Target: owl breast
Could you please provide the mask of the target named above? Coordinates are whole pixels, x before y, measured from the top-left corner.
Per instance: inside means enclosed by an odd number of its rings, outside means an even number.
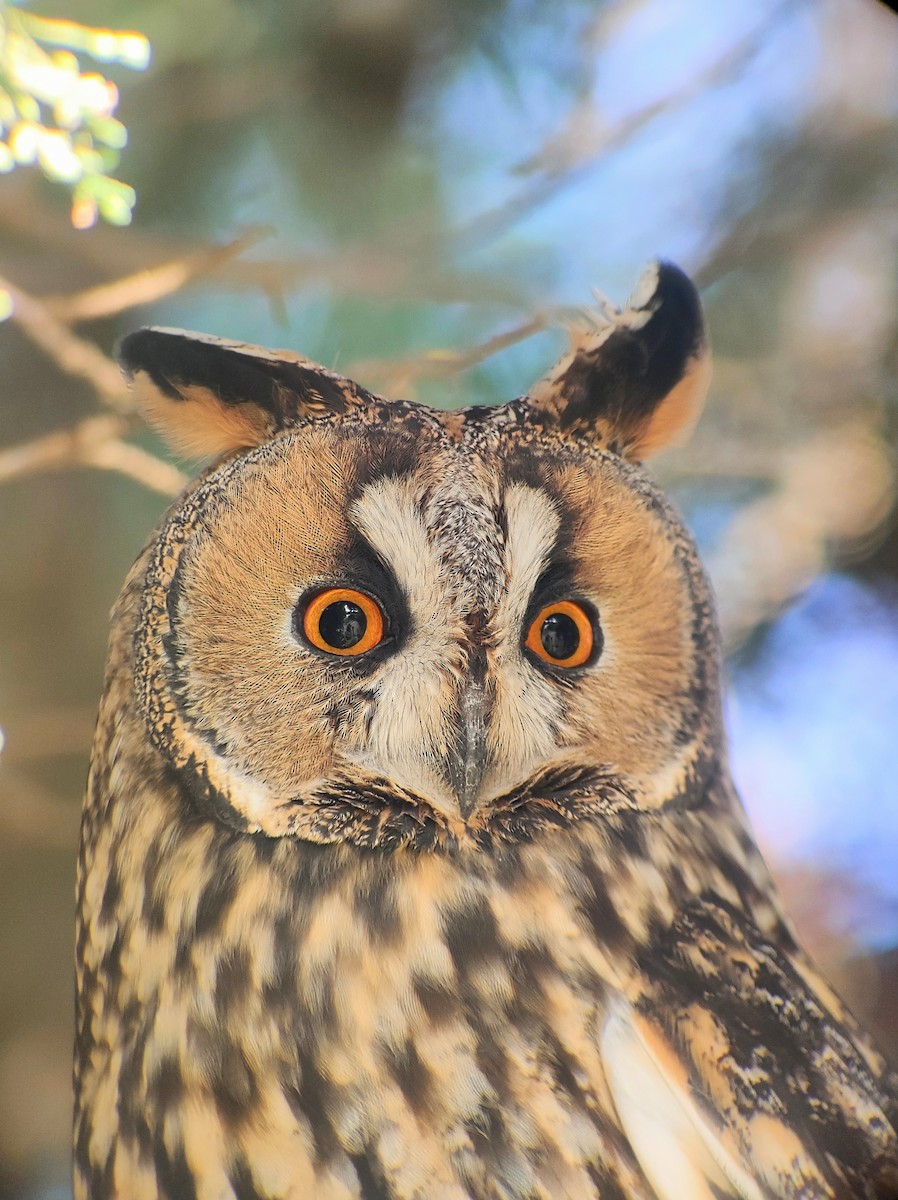
[[[98,1045],[118,1047],[104,1085],[92,1095],[88,1075],[84,1103],[100,1107],[114,1094],[119,1130],[115,1143],[103,1143],[105,1126],[84,1127],[81,1149],[90,1163],[112,1154],[128,1190],[87,1193],[148,1195],[156,1174],[176,1197],[179,1177],[220,1179],[237,1196],[524,1196],[541,1193],[590,1198],[615,1185],[633,1196],[652,1197],[612,1099],[601,1044],[614,1005],[635,1003],[640,987],[639,954],[649,949],[653,929],[669,928],[687,888],[703,883],[740,906],[761,892],[740,875],[743,896],[720,866],[674,890],[659,863],[682,860],[709,836],[704,819],[684,813],[681,830],[648,837],[632,814],[607,815],[601,833],[589,822],[559,824],[536,837],[507,839],[491,854],[472,842],[442,851],[388,850],[254,838],[211,824],[177,835],[183,798],[161,777],[132,831],[147,848],[140,889],[113,873],[103,899],[116,900],[116,921],[98,922],[83,955],[82,1019]],[[96,846],[100,861],[120,860],[113,833],[104,828]],[[164,1131],[149,1166],[141,1149],[154,1129]],[[239,1180],[251,1180],[256,1193],[239,1191]]]

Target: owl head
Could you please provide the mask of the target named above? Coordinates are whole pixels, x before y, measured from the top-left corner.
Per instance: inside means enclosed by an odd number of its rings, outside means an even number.
[[[173,504],[147,554],[136,636],[135,690],[150,739],[201,811],[244,831],[316,841],[401,846],[526,837],[541,825],[574,821],[579,813],[689,804],[719,768],[720,730],[716,637],[708,589],[689,535],[638,463],[685,433],[696,419],[707,387],[710,361],[695,287],[676,267],[658,263],[646,272],[629,302],[573,333],[569,351],[529,394],[505,405],[447,412],[381,398],[295,354],[164,329],[142,329],[123,340],[119,356],[143,412],[176,449],[215,461]]]

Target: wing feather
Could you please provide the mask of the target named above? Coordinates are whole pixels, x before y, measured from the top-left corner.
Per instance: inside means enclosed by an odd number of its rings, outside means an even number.
[[[611,1009],[601,1038],[611,1091],[623,1126],[642,1167],[661,1200],[702,1200],[709,1195],[751,1200],[894,1200],[898,1195],[898,1145],[895,1079],[828,987],[821,982],[796,946],[770,942],[745,915],[716,898],[702,898],[680,914],[673,926],[656,937],[641,959],[641,984]]]
[[[657,1029],[622,1001],[614,1005],[602,1033],[602,1049],[609,1085],[624,1130],[647,1178],[661,1200],[713,1200],[724,1195],[739,1200],[764,1200],[764,1195],[752,1177],[724,1145],[720,1128],[714,1129],[691,1097],[685,1065]]]

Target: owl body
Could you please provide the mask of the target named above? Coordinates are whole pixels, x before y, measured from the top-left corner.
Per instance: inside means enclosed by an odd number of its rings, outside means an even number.
[[[721,727],[717,638],[708,586],[689,535],[636,460],[689,424],[705,386],[705,342],[696,296],[681,273],[665,265],[652,271],[629,307],[584,334],[531,396],[499,408],[446,413],[381,400],[297,357],[153,330],[126,339],[121,356],[147,414],[178,444],[219,457],[173,506],[131,574],[117,606],[84,820],[79,890],[75,1196],[223,1200],[549,1200],[898,1196],[895,1087],[882,1060],[796,946],[729,780]]]

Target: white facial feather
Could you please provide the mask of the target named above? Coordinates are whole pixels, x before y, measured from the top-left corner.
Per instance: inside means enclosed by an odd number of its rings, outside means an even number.
[[[356,759],[369,770],[384,775],[412,791],[428,797],[454,814],[458,804],[437,768],[447,749],[445,712],[451,704],[463,662],[457,639],[461,629],[461,615],[447,587],[439,554],[421,515],[415,483],[409,479],[384,479],[367,487],[351,509],[351,517],[359,530],[389,566],[406,598],[413,623],[402,649],[390,658],[375,684],[378,695],[364,748],[359,751]]]
[[[557,748],[557,727],[561,717],[561,699],[556,685],[543,677],[525,658],[521,647],[525,617],[538,581],[548,562],[559,528],[559,517],[553,501],[544,493],[522,484],[511,484],[504,497],[508,535],[505,550],[506,587],[502,592],[495,619],[494,697],[489,736],[495,764],[485,780],[484,798],[494,797],[523,781],[536,767],[548,759]]]

